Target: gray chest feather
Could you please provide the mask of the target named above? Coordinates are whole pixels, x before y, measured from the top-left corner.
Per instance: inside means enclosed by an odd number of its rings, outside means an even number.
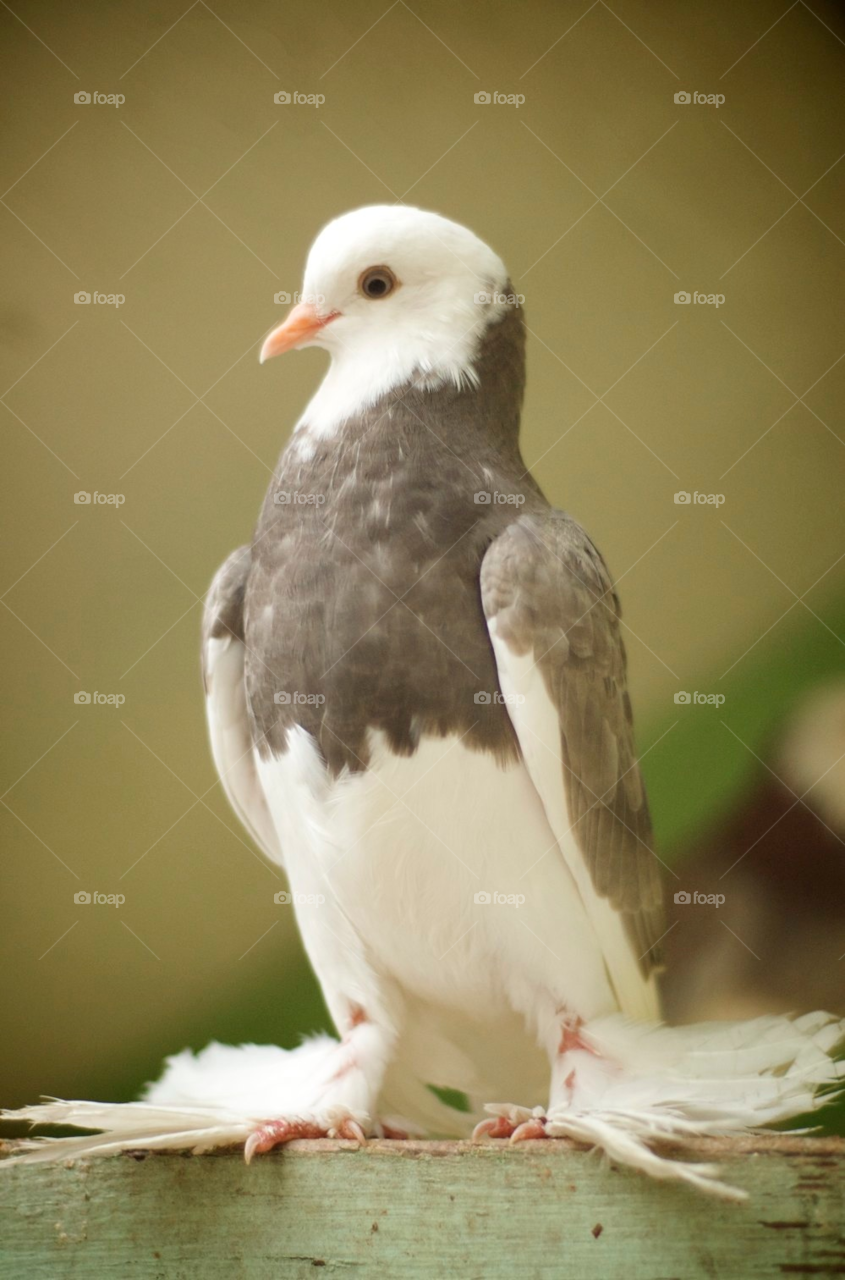
[[[517,758],[518,746],[505,708],[496,698],[499,685],[480,598],[479,575],[482,557],[495,536],[520,514],[542,502],[517,453],[508,465],[487,448],[489,457],[467,448],[463,459],[437,440],[421,439],[422,427],[392,417],[386,426],[362,440],[356,430],[344,429],[344,440],[303,463],[294,448],[285,454],[267,498],[256,536],[246,598],[247,689],[259,752],[283,753],[290,728],[298,723],[314,736],[332,773],[367,768],[369,729],[382,730],[396,753],[413,754],[423,734],[463,736],[468,747],[489,751],[502,760]],[[524,501],[477,503],[476,492],[513,493]]]

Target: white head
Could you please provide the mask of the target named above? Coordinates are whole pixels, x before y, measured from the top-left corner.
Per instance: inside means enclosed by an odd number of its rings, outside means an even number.
[[[266,339],[261,350],[261,361],[287,350],[319,345],[330,352],[333,366],[299,424],[323,435],[397,386],[421,377],[432,388],[450,382],[458,386],[475,382],[474,364],[485,329],[513,304],[506,299],[507,273],[501,259],[469,230],[432,212],[400,206],[368,206],[339,217],[322,230],[309,253],[303,288],[304,299]]]

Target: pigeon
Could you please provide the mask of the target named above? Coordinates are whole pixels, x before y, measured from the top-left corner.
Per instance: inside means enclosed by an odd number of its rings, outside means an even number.
[[[209,1148],[242,1141],[247,1159],[297,1137],[433,1134],[490,1141],[569,1138],[600,1148],[617,1163],[733,1197],[714,1167],[671,1158],[655,1148],[703,1134],[738,1133],[814,1110],[841,1079],[834,1055],[845,1028],[827,1013],[675,1028],[661,1025],[657,984],[664,924],[661,876],[634,739],[619,602],[602,555],[575,519],[551,506],[523,462],[518,440],[525,379],[525,312],[501,259],[471,231],[433,212],[397,205],[360,208],[327,224],[309,251],[301,299],[262,343],[260,361],[312,346],[329,352],[330,368],[281,453],[252,541],[229,556],[212,583],[205,606],[202,658],[212,755],[230,802],[259,848],[286,872],[299,929],[337,1031],[289,1051],[253,1045],[177,1055],[142,1103],[51,1103],[9,1116],[101,1129],[100,1136],[36,1141],[19,1159],[144,1147]]]

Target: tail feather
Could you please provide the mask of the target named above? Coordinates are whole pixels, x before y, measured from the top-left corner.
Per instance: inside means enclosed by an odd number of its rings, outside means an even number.
[[[219,1108],[201,1107],[190,1109],[151,1106],[145,1103],[105,1104],[82,1101],[51,1100],[43,1104],[0,1113],[2,1119],[28,1122],[33,1125],[63,1126],[101,1131],[84,1136],[25,1139],[16,1144],[16,1153],[1,1162],[0,1166],[41,1163],[77,1156],[109,1155],[129,1150],[187,1150],[199,1155],[215,1148],[244,1142],[257,1122]]]
[[[632,1114],[625,1117],[622,1124],[615,1122],[613,1115],[574,1115],[567,1121],[553,1124],[554,1136],[565,1136],[601,1149],[612,1159],[621,1164],[637,1169],[658,1180],[685,1182],[701,1190],[728,1200],[741,1201],[747,1199],[747,1192],[719,1181],[720,1166],[703,1163],[687,1163],[674,1159],[668,1159],[652,1150],[648,1143],[660,1138],[669,1139],[677,1134],[661,1134],[650,1117],[642,1117],[638,1128]]]
[[[40,1125],[63,1126],[102,1131],[79,1137],[25,1139],[16,1145],[16,1153],[0,1162],[0,1167],[22,1163],[36,1163],[76,1156],[108,1155],[128,1150],[187,1150],[199,1155],[216,1148],[243,1144],[256,1126],[277,1116],[296,1116],[311,1110],[333,1068],[338,1042],[328,1036],[317,1036],[288,1051],[275,1046],[246,1045],[233,1047],[212,1043],[195,1056],[188,1049],[167,1059],[161,1079],[145,1089],[145,1101],[122,1104],[54,1100],[15,1111],[0,1112],[0,1119]]]

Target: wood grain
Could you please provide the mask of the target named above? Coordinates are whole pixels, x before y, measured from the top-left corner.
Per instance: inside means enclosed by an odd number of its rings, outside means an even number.
[[[744,1205],[731,1204],[610,1167],[602,1158],[561,1141],[520,1145],[371,1141],[362,1150],[343,1142],[298,1142],[246,1165],[237,1151],[198,1157],[165,1154],[14,1168],[0,1171],[0,1277],[31,1280],[81,1277],[177,1280],[353,1275],[357,1277],[561,1277],[590,1280],[716,1276],[754,1280],[758,1277],[845,1275],[845,1141],[772,1136],[736,1141],[698,1141],[689,1154],[722,1164],[726,1179],[752,1193]]]

